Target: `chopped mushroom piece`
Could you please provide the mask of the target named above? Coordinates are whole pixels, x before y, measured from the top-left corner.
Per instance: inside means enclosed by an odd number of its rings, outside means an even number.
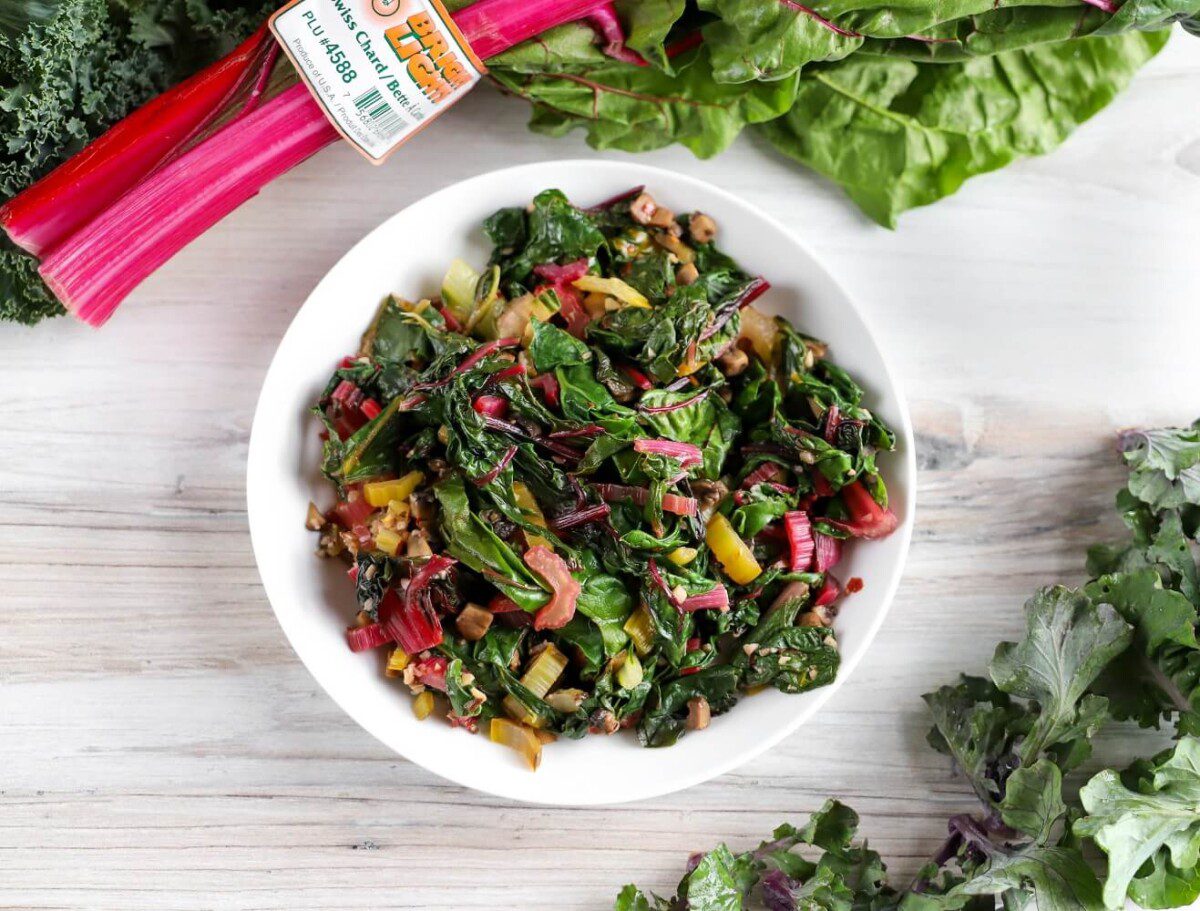
[[[701,730],[707,728],[711,720],[711,711],[710,706],[706,698],[701,695],[688,700],[688,709],[687,728],[691,730]]]
[[[709,243],[716,237],[717,229],[714,220],[709,216],[699,212],[695,212],[689,218],[689,232],[693,240],[698,243]]]
[[[324,557],[335,557],[344,551],[345,545],[336,526],[329,526],[323,530],[319,539],[317,551],[318,555]]]
[[[799,618],[799,625],[803,627],[828,627],[832,625],[833,618],[828,606],[823,605],[814,607]]]
[[[662,228],[669,228],[675,223],[675,217],[673,212],[665,207],[658,206],[652,215],[650,221],[651,225]]]
[[[717,359],[720,370],[725,376],[735,376],[741,374],[749,364],[749,358],[747,353],[734,345]]]
[[[620,724],[613,712],[607,709],[598,709],[589,718],[590,726],[589,730],[594,733],[611,734],[615,733],[620,728]]]
[[[474,603],[468,603],[456,618],[456,626],[460,635],[469,641],[477,641],[485,636],[493,621],[493,616],[490,611]]]
[[[531,294],[524,294],[511,301],[495,320],[498,337],[521,338],[530,324],[533,310],[534,298]]]
[[[691,483],[692,492],[698,497],[698,510],[701,521],[706,522],[728,492],[728,488],[722,481],[696,480]]]
[[[654,198],[647,193],[641,193],[630,203],[630,212],[633,220],[639,224],[646,225],[651,224],[651,220],[658,208]]]
[[[686,263],[677,270],[675,276],[677,284],[685,286],[693,284],[699,277],[699,273],[697,268],[694,263]]]
[[[694,259],[694,251],[672,234],[661,231],[657,231],[652,233],[654,242],[667,251],[675,256],[680,263],[687,264],[692,263]]]

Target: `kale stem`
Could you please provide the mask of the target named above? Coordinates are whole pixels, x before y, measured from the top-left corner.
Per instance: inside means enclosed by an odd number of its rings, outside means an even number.
[[[1183,714],[1192,711],[1192,706],[1187,698],[1170,677],[1164,673],[1157,663],[1143,654],[1142,659],[1151,681],[1166,695],[1176,710]]]

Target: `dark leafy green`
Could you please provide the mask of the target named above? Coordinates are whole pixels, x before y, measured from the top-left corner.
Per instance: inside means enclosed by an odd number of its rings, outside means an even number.
[[[336,368],[314,407],[326,435],[321,467],[340,498],[322,528],[322,555],[343,550],[355,559],[360,624],[373,628],[350,639],[383,643],[390,637],[410,652],[403,673],[415,690],[444,690],[452,723],[471,728],[502,717],[574,737],[632,727],[646,746],[663,747],[732,707],[743,692],[768,687],[795,694],[832,683],[840,662],[832,624],[841,596],[827,572],[814,572],[810,554],[794,572],[786,515],[802,511],[822,531],[845,541],[857,533],[839,490],[863,484],[884,521],[896,525],[874,457],[894,447],[894,435],[866,409],[860,386],[827,359],[824,345],[744,306],[748,293],[766,287],[663,206],[649,228],[635,196],[585,210],[549,189],[527,206],[501,209],[484,223],[494,247],[487,271],[474,277],[474,301],[453,315],[471,332],[452,331],[437,302],[386,298],[354,354]],[[779,336],[764,362],[741,332],[743,313]],[[734,539],[709,541],[709,522],[725,523],[751,556],[748,568]],[[470,267],[457,262],[453,281],[471,287]],[[690,284],[678,280],[687,259],[696,272]],[[768,475],[761,474],[763,446],[772,449]],[[539,306],[552,293],[557,307]]]

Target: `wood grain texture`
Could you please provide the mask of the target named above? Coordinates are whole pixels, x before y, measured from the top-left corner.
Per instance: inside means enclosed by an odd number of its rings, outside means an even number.
[[[906,216],[895,233],[867,224],[836,191],[748,138],[716,161],[698,162],[676,149],[639,159],[716,181],[790,224],[842,277],[870,315],[911,400],[920,453],[917,534],[895,609],[863,665],[814,722],[747,767],[685,793],[621,809],[529,809],[450,786],[392,755],[344,716],[307,676],[276,626],[257,579],[246,529],[243,474],[252,407],[275,344],[305,294],[351,243],[396,209],[432,190],[499,165],[591,154],[578,139],[546,140],[525,132],[523,106],[481,89],[386,168],[372,169],[347,148],[329,150],[266,190],[145,284],[101,333],[64,321],[32,329],[0,328],[0,739],[0,908],[229,909],[606,909],[624,881],[669,889],[689,852],[723,839],[742,846],[836,795],[861,811],[865,834],[903,876],[939,842],[946,815],[970,803],[944,761],[925,747],[921,692],[987,660],[996,641],[1018,633],[1020,603],[1039,584],[1082,577],[1082,548],[1117,528],[1108,504],[1122,474],[1111,450],[1111,431],[1128,423],[1185,422],[1200,412],[1200,277],[1194,261],[1200,222],[1200,54],[1180,35],[1119,100],[1054,154],[972,181],[956,198]],[[1134,748],[1129,732],[1106,733],[1098,753],[1120,761]]]

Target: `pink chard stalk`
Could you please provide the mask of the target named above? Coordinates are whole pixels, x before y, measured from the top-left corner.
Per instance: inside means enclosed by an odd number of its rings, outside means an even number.
[[[15,243],[41,259],[40,275],[69,311],[92,326],[102,325],[133,289],[176,253],[274,180],[338,138],[337,133],[289,65],[281,61],[276,43],[264,26],[230,55],[131,114],[74,157],[0,208],[0,224]],[[583,20],[596,30],[605,52],[618,59],[640,63],[626,50],[611,0],[480,0],[454,14],[454,21],[478,57],[486,60],[557,25]]]

